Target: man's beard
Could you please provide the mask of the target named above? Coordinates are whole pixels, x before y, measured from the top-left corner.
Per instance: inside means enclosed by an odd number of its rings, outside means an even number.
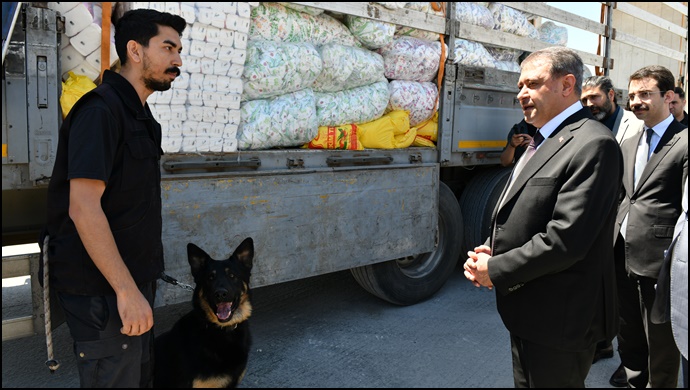
[[[151,90],[156,91],[168,91],[171,87],[172,80],[166,79],[162,81],[154,79],[150,77],[144,77],[143,81],[146,87]],[[166,74],[173,72],[178,76],[180,75],[180,70],[176,67],[172,67],[166,70]]]
[[[144,68],[145,75],[143,78],[143,80],[145,87],[153,91],[168,91],[171,87],[172,80],[166,79],[161,81],[148,76],[150,68],[149,64],[151,63],[145,53],[144,56]],[[180,71],[178,67],[173,66],[173,67],[166,69],[166,74],[170,72],[174,72],[178,76],[180,75]]]
[[[147,88],[153,91],[166,91],[170,89],[171,87],[171,83],[173,82],[166,80],[162,81],[156,80],[152,78],[144,78],[144,83]]]
[[[603,111],[599,111],[597,114],[593,114],[594,118],[598,121],[600,122],[604,120],[606,116],[607,113]]]
[[[611,101],[610,100],[606,100],[602,106],[598,107],[599,113],[595,114],[593,113],[594,118],[598,121],[602,121],[609,118],[613,113],[612,114],[613,109],[613,105]]]

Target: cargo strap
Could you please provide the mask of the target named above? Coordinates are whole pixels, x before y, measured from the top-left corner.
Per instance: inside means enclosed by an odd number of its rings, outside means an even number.
[[[45,235],[43,247],[43,264],[44,268],[43,279],[43,295],[44,315],[46,342],[48,359],[45,363],[50,370],[52,375],[60,366],[59,362],[54,358],[53,351],[51,319],[50,306],[49,281],[48,250],[49,236]]]

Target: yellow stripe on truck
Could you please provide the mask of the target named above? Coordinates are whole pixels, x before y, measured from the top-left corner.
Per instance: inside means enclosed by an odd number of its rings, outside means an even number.
[[[3,142],[2,147],[2,157],[5,158],[7,157],[7,144],[4,144]]]
[[[502,140],[498,141],[494,140],[478,140],[474,141],[458,141],[458,149],[464,149],[487,148],[498,148],[498,147],[502,148],[506,146],[507,142],[506,140]]]

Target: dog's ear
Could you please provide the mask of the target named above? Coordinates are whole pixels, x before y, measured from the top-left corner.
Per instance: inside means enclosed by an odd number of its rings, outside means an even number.
[[[204,265],[206,260],[208,256],[207,253],[193,243],[188,243],[187,248],[188,257],[188,261],[191,267],[192,275],[195,277]]]
[[[244,267],[248,270],[252,269],[254,253],[254,249],[253,242],[252,238],[248,237],[239,245],[233,254]]]

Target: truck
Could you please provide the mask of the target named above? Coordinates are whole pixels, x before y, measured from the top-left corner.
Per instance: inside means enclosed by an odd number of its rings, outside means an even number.
[[[369,293],[396,305],[412,305],[432,297],[444,285],[467,250],[484,241],[489,234],[491,213],[511,171],[499,163],[509,129],[523,117],[516,95],[519,72],[488,67],[467,66],[457,62],[452,48],[443,63],[439,87],[437,140],[434,147],[353,150],[286,148],[229,152],[165,154],[161,159],[165,272],[183,285],[192,282],[185,247],[189,241],[206,250],[212,257],[223,258],[246,237],[253,237],[256,249],[251,285],[258,287],[349,269],[355,280]],[[44,223],[47,186],[52,171],[62,117],[59,105],[63,70],[60,63],[61,37],[65,29],[64,16],[40,3],[11,3],[7,11],[3,2],[3,19],[2,162],[3,246],[35,242]],[[672,70],[683,87],[687,76],[687,3],[602,3],[600,23],[538,1],[499,3],[529,15],[534,26],[549,20],[586,31],[600,41],[599,53],[578,51],[585,64],[612,78],[618,89],[618,104],[625,105],[628,74],[644,65],[661,64]],[[292,2],[338,15],[351,15],[439,34],[451,49],[459,38],[528,53],[552,45],[547,41],[469,24],[456,18],[457,3],[441,3],[444,14],[423,12],[405,8],[389,9],[382,3],[330,2]],[[36,279],[39,255],[33,254],[3,257],[3,278],[31,275],[32,315],[3,321],[3,340],[44,333],[43,292]],[[189,293],[172,284],[160,282],[156,303],[157,307],[189,301]]]

